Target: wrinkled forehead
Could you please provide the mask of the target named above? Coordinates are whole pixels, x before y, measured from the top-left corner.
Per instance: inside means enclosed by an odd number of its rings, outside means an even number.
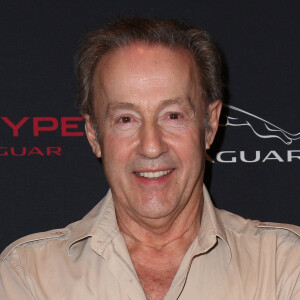
[[[146,93],[152,88],[153,90],[164,87],[178,92],[179,88],[192,90],[199,85],[198,72],[196,63],[189,51],[181,48],[173,49],[160,45],[149,45],[138,43],[113,50],[106,54],[98,63],[95,69],[93,80],[93,90],[94,98],[107,97],[113,94],[131,89],[131,92],[137,91]]]

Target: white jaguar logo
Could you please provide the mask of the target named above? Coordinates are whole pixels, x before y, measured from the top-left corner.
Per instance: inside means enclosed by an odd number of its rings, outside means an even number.
[[[226,116],[226,124],[220,124],[220,126],[232,126],[236,127],[243,126],[249,126],[256,135],[261,138],[275,138],[279,139],[284,143],[289,146],[294,141],[300,139],[300,132],[295,134],[290,133],[267,121],[255,115],[236,107],[229,105],[223,105],[229,108],[230,115]]]

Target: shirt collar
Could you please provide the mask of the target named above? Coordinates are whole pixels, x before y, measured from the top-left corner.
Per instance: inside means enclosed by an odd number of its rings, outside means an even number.
[[[105,247],[115,235],[119,231],[116,219],[114,205],[112,198],[111,190],[109,190],[104,198],[80,221],[75,223],[76,224],[71,224],[71,233],[69,238],[68,249],[68,254],[71,255],[72,253],[72,248],[79,242],[84,240],[89,237],[97,236],[97,249],[101,251],[101,249]],[[101,234],[98,234],[99,230],[101,231]]]
[[[198,252],[203,253],[207,252],[215,246],[216,242],[221,242],[223,247],[226,249],[227,261],[228,265],[230,263],[232,254],[231,255],[231,250],[227,239],[226,232],[218,211],[214,206],[205,185],[203,185],[203,209],[201,221],[200,231],[198,237]]]
[[[73,224],[74,228],[71,229],[68,246],[68,252],[70,256],[72,254],[72,247],[77,243],[84,240],[89,237],[95,237],[90,244],[100,255],[105,248],[120,231],[117,224],[114,206],[111,191],[109,190],[105,197],[80,221]],[[224,226],[219,216],[218,211],[214,206],[205,185],[203,185],[203,209],[200,230],[198,237],[198,245],[197,250],[200,254],[208,251],[215,246],[218,237],[225,246],[227,254],[227,262],[229,263],[231,259],[231,251],[228,243]]]

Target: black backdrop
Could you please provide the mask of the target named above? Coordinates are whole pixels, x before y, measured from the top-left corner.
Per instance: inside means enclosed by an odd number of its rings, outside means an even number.
[[[62,227],[84,216],[101,198],[108,188],[99,163],[93,155],[83,133],[83,125],[74,103],[76,92],[76,82],[73,70],[73,57],[80,40],[84,33],[120,15],[142,14],[148,16],[171,18],[181,18],[198,27],[206,29],[214,36],[222,51],[227,68],[228,88],[226,103],[234,107],[227,107],[223,113],[223,123],[228,122],[236,126],[220,127],[215,145],[209,154],[214,163],[207,161],[206,182],[217,207],[229,210],[248,218],[299,224],[299,189],[300,143],[299,134],[300,64],[298,57],[300,52],[300,34],[299,1],[200,1],[139,1],[135,0],[87,1],[1,1],[0,6],[0,102],[1,106],[0,121],[0,250],[14,240],[29,233]]]

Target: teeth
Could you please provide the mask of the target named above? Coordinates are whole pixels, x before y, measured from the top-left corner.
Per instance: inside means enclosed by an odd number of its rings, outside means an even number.
[[[153,179],[154,178],[158,178],[166,175],[170,173],[173,170],[167,170],[165,171],[149,172],[145,172],[137,173],[139,172],[135,173],[139,176],[143,176],[142,177]]]

